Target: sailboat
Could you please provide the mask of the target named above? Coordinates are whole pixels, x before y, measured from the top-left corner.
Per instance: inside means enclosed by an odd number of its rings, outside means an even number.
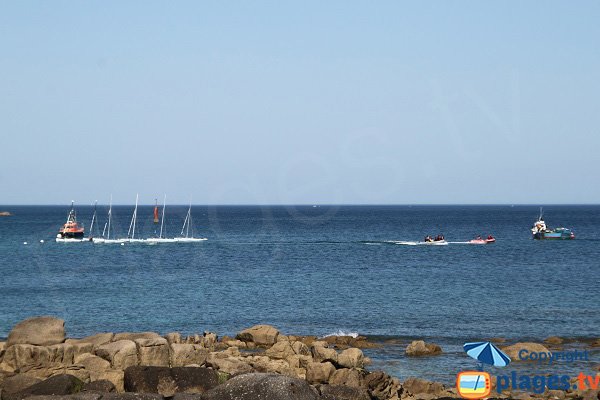
[[[185,218],[181,232],[179,237],[174,239],[178,242],[182,243],[197,242],[206,241],[208,238],[193,238],[193,231],[191,211],[192,205],[190,200],[190,203],[187,214]],[[189,234],[191,229],[191,235]],[[184,235],[185,232],[185,237]]]
[[[93,238],[94,230],[93,232],[94,226],[94,224],[98,225],[97,218],[97,205],[98,201],[96,199],[94,206],[94,210],[90,226],[88,241],[93,242],[94,236]]]
[[[158,237],[145,239],[146,244],[168,243],[172,243],[177,241],[173,238],[163,238],[164,226],[165,213],[166,207],[166,193],[164,196],[163,203],[160,229]],[[158,207],[156,204],[154,212],[154,221],[158,221]]]
[[[136,194],[136,200],[134,210],[130,224],[128,232],[127,239],[124,239],[123,242],[133,243],[138,242],[143,242],[144,240],[145,239],[135,238],[135,234],[137,223],[137,213],[139,196],[140,195]]]
[[[110,198],[108,214],[108,218],[103,228],[101,237],[96,238],[96,237],[92,238],[92,243],[121,243],[124,241],[121,239],[117,239],[111,238],[112,212],[112,194]]]

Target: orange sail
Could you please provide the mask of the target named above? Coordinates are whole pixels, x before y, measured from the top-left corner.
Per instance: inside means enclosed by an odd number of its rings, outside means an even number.
[[[154,222],[155,224],[159,222],[159,214],[158,207],[159,206],[155,205],[154,212]]]

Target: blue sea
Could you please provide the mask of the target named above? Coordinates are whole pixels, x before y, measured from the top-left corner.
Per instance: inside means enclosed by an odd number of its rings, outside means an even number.
[[[209,239],[201,243],[104,245],[88,243],[56,243],[53,238],[66,219],[69,206],[0,206],[15,215],[0,218],[0,337],[6,337],[14,323],[34,315],[55,315],[65,319],[69,337],[79,337],[103,331],[143,331],[195,333],[207,330],[228,336],[257,323],[271,324],[287,334],[327,335],[338,332],[359,333],[386,345],[379,349],[365,351],[373,360],[372,369],[380,368],[402,379],[412,375],[451,383],[459,370],[476,368],[476,363],[461,351],[463,342],[501,337],[507,341],[541,340],[553,335],[579,339],[564,347],[586,349],[585,340],[600,337],[600,206],[545,206],[546,224],[573,228],[578,238],[572,241],[533,241],[529,229],[538,216],[538,206],[319,206],[196,206],[192,208],[194,235]],[[467,241],[477,235],[493,234],[498,242],[490,245],[404,246],[393,241],[417,241],[441,233],[451,242]],[[413,338],[439,343],[445,351],[443,356],[414,359],[404,357],[404,348]],[[113,206],[114,237],[126,237],[133,206]],[[166,215],[166,236],[178,236],[188,207],[169,206]],[[152,220],[152,205],[139,208],[137,232],[146,238],[156,235],[158,227]],[[594,351],[590,364],[563,364],[544,371],[578,371],[600,363],[600,352]],[[78,219],[89,229],[93,207],[77,207]],[[107,206],[98,207],[100,230],[106,221]]]

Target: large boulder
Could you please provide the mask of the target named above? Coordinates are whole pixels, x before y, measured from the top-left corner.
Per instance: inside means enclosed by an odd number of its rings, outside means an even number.
[[[136,343],[139,360],[139,364],[145,366],[163,366],[168,367],[170,363],[169,348],[167,340],[161,337],[146,339],[136,339],[135,342]]]
[[[65,337],[64,320],[47,316],[37,317],[24,320],[13,327],[9,334],[7,341],[7,348],[16,344],[27,344],[45,346],[61,343],[65,341]]]
[[[349,348],[342,351],[338,356],[338,364],[343,367],[348,368],[364,368],[364,357],[363,353],[360,349],[354,348]]]
[[[322,385],[318,388],[321,394],[321,400],[371,400],[371,397],[368,392],[365,388],[351,387],[339,385],[333,385]]]
[[[292,348],[295,354],[302,356],[310,356],[311,354],[310,348],[307,345],[300,341],[296,341],[292,342]]]
[[[322,383],[328,383],[331,376],[335,370],[335,368],[333,364],[329,362],[320,363],[316,362],[313,362],[308,364],[306,371],[306,379],[309,383],[313,384]]]
[[[50,362],[50,352],[47,347],[38,346],[27,344],[19,344],[8,347],[2,360],[2,370],[9,371],[17,371],[28,366],[47,366]]]
[[[17,375],[10,376],[4,379],[1,386],[3,396],[10,394],[16,393],[36,384],[42,381],[41,379],[25,374],[15,374]]]
[[[8,394],[2,393],[2,400],[21,400],[31,396],[50,395],[68,395],[78,393],[84,387],[84,383],[77,378],[71,375],[57,375],[35,384],[15,393]]]
[[[417,340],[410,343],[407,347],[405,351],[406,355],[411,357],[426,356],[437,355],[442,353],[442,349],[439,345],[431,343],[427,343],[421,340]]]
[[[363,336],[339,336],[333,335],[322,338],[321,340],[325,341],[331,345],[338,349],[344,349],[352,347],[361,349],[368,348],[374,348],[381,347],[381,345],[376,343],[369,342],[367,338]]]
[[[85,384],[83,391],[91,391],[96,392],[109,393],[116,392],[116,386],[111,381],[107,380],[98,380]]]
[[[110,362],[102,358],[89,353],[85,353],[74,358],[74,364],[83,366],[85,370],[89,372],[91,381],[102,380],[105,378],[105,371],[111,368]]]
[[[329,382],[330,385],[339,385],[353,387],[363,387],[363,378],[365,374],[360,372],[355,369],[342,368],[334,371],[330,377]]]
[[[38,368],[56,365],[68,365],[73,364],[75,357],[81,354],[91,350],[91,345],[79,344],[60,343],[55,345],[47,346],[39,346],[27,344],[17,344],[9,347],[6,351],[2,360],[1,370],[10,371],[22,370],[32,367]]]
[[[93,395],[99,395],[96,393],[79,393],[76,398],[72,398],[62,399],[60,400],[164,400],[164,398],[161,394],[155,393],[101,393],[99,398],[89,398],[86,396]],[[30,399],[33,400],[58,400],[56,399]],[[81,397],[85,394],[83,398]]]
[[[545,339],[544,342],[552,346],[556,346],[560,345],[564,343],[564,339],[560,337],[556,336],[550,336]]]
[[[326,347],[328,346],[326,342],[314,341],[310,349],[313,358],[315,362],[320,362],[329,361],[334,363],[338,363],[338,354],[336,350]]]
[[[112,367],[112,368],[125,370],[128,366],[133,366],[138,364],[137,350],[136,345],[133,341],[127,340],[121,340],[105,344],[98,347],[95,352],[98,356],[110,362]]]
[[[158,338],[161,336],[160,335],[154,332],[133,332],[135,333],[127,332],[122,332],[124,333],[119,333],[115,334],[112,340],[115,341],[123,340],[127,340],[134,341],[138,339],[151,339]]]
[[[202,393],[217,386],[219,382],[219,377],[217,372],[211,369],[199,367],[177,367],[173,368],[145,366],[135,366],[125,369],[125,390],[129,392],[148,393],[159,393],[167,397],[173,396],[174,393]]]
[[[105,381],[103,380],[110,381],[115,387],[117,392],[124,392],[124,371],[120,370],[109,369],[100,371],[94,373],[92,381]]]
[[[182,340],[182,337],[180,333],[178,332],[169,332],[171,333],[167,333],[164,337],[168,342],[170,345],[173,344],[180,344]]]
[[[244,342],[251,342],[257,345],[262,346],[271,346],[277,342],[277,338],[280,332],[275,328],[269,325],[257,325],[250,328],[246,329],[242,331],[236,335],[236,339],[240,340]]]
[[[92,350],[96,349],[99,346],[113,341],[114,333],[101,333],[79,339],[67,339],[65,343],[76,344],[92,344]]]
[[[418,378],[409,378],[403,382],[402,386],[404,390],[408,394],[418,395],[419,394],[428,394],[438,396],[445,392],[445,388],[442,384],[438,382],[434,382]]]
[[[271,358],[276,359],[285,359],[290,356],[296,354],[292,346],[289,341],[279,341],[271,347],[265,351],[265,355]]]
[[[399,398],[402,393],[402,386],[397,378],[394,378],[382,371],[375,371],[370,373],[364,377],[364,385],[376,399],[388,399]]]
[[[252,372],[254,371],[253,367],[240,358],[230,356],[225,353],[210,353],[206,360],[206,365],[213,368],[225,373],[232,375],[242,374]]]
[[[180,367],[192,364],[199,365],[203,365],[207,358],[209,351],[201,346],[196,344],[179,344],[171,343],[170,362],[171,367]]]
[[[235,377],[214,389],[210,390],[203,395],[203,400],[301,400],[317,400],[319,397],[315,390],[305,381],[295,378],[274,374],[255,373],[251,374],[246,374]]]
[[[523,352],[523,355],[527,356],[532,353],[545,353],[549,354],[550,350],[541,344],[529,342],[525,342],[521,343],[517,343],[513,345],[502,348],[502,351],[510,357],[512,361],[524,361],[519,357],[519,353],[523,350],[527,350],[527,353]]]

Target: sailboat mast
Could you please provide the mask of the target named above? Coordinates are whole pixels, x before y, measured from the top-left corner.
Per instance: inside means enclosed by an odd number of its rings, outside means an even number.
[[[72,200],[71,209],[69,213],[68,214],[66,223],[68,223],[72,214],[74,210],[74,200]]]
[[[97,201],[96,199],[94,207],[94,211],[92,219],[90,226],[90,233],[89,231],[90,237],[93,236],[93,231],[94,223],[96,219],[97,215]]]
[[[165,213],[166,205],[166,194],[164,194],[163,207],[162,211],[161,224],[159,238],[163,239],[162,238],[163,230]]]
[[[128,238],[129,238],[133,239],[135,234],[135,229],[137,213],[138,201],[138,194],[136,194],[136,201],[134,211],[132,217],[132,218],[128,232]]]
[[[136,238],[135,237],[135,232],[137,220],[137,216],[138,200],[139,194],[136,194],[136,202],[134,210],[133,221],[133,226],[132,239]]]
[[[186,234],[186,238],[190,237],[189,236],[189,231],[191,223],[191,208],[192,204],[191,201],[191,197],[190,199],[190,203],[188,211],[188,216],[187,220],[188,224]]]
[[[110,239],[111,217],[112,219],[112,195],[111,193],[110,199],[108,217],[108,229],[107,238]]]

